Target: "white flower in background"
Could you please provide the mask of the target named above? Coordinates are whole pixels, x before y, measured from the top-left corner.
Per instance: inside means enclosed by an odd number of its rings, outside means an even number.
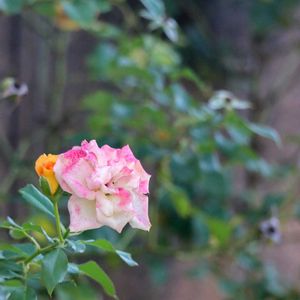
[[[28,86],[24,83],[19,83],[13,78],[7,78],[3,80],[1,84],[1,89],[2,91],[1,98],[20,98],[24,96],[28,93]]]
[[[251,104],[247,101],[238,99],[238,98],[234,96],[235,95],[230,92],[225,90],[219,90],[218,92],[217,90],[209,100],[208,105],[209,108],[215,110],[226,109],[230,109],[243,110],[251,108]]]
[[[276,217],[271,217],[271,218],[264,221],[260,223],[260,229],[262,233],[264,236],[265,237],[271,240],[275,243],[279,243],[281,240],[280,222],[278,218]]]

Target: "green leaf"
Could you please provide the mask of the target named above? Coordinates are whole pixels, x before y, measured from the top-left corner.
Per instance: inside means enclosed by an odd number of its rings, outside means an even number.
[[[231,236],[233,229],[232,225],[227,221],[213,217],[210,216],[203,213],[199,213],[199,217],[203,220],[209,229],[210,233],[218,239],[221,244],[228,242]]]
[[[0,224],[0,228],[9,229],[13,228],[12,227],[11,224],[7,221],[2,221]]]
[[[53,2],[44,2],[40,1],[38,2],[34,2],[33,6],[32,4],[32,9],[38,14],[49,17],[53,17],[55,14],[55,3]]]
[[[42,176],[39,179],[39,183],[42,191],[44,194],[48,196],[51,195],[50,187],[48,182],[46,178]]]
[[[88,25],[92,22],[94,21],[96,15],[96,11],[92,1],[86,2],[81,0],[77,0],[75,4],[69,1],[64,1],[62,2],[64,10],[69,17],[80,24],[84,26],[84,25]]]
[[[180,78],[188,80],[192,82],[197,86],[200,91],[206,91],[207,89],[207,88],[204,82],[200,79],[196,73],[190,69],[186,68],[180,68],[179,70],[175,70],[171,75],[171,78],[174,80],[179,80]]]
[[[16,273],[20,273],[23,271],[21,265],[15,262],[8,259],[2,260],[1,258],[0,263],[0,275],[1,279],[5,279],[4,278],[7,280],[10,279],[15,280],[16,276]],[[6,289],[8,288],[7,286]]]
[[[16,246],[8,244],[1,244],[0,246],[0,250],[5,251],[11,252],[17,254],[21,256],[26,256],[27,254],[27,253],[23,251],[23,250]]]
[[[100,240],[91,241],[87,241],[86,244],[97,247],[98,248],[105,251],[111,252],[115,252],[115,249],[113,245],[108,241],[103,239],[98,239]]]
[[[264,176],[271,176],[273,172],[273,169],[271,165],[267,163],[264,159],[251,159],[246,162],[245,167],[249,170],[253,172],[257,172]]]
[[[10,279],[12,280],[7,280],[3,282],[0,283],[0,285],[4,287],[15,288],[22,287],[23,285],[22,281],[15,279]]]
[[[22,243],[14,244],[13,246],[17,247],[22,250],[22,251],[28,255],[32,255],[33,253],[34,251],[35,253],[36,248],[32,243],[28,242],[29,243]]]
[[[55,249],[55,250],[51,252],[46,255],[45,256],[42,262],[42,278],[45,285],[49,294],[50,296],[57,284],[63,281],[67,272],[68,266],[68,260],[66,255],[63,250],[59,249]]]
[[[54,213],[53,205],[50,199],[44,195],[35,187],[31,184],[30,184],[19,190],[22,196],[28,203],[32,205],[36,208],[54,218],[55,218]]]
[[[36,232],[37,233],[44,235],[44,236],[50,244],[54,242],[53,240],[44,229],[44,228],[38,225],[34,224],[30,223],[32,222],[26,222],[28,223],[24,223],[22,226],[25,232],[26,231],[28,233]]]
[[[93,25],[93,23],[97,21],[96,19],[97,13],[99,13],[108,12],[111,8],[109,1],[101,0],[88,0],[90,1],[82,0],[76,0],[72,1],[62,1],[62,3],[65,13],[72,19],[77,22],[82,26],[84,27],[88,26]]]
[[[113,297],[117,300],[116,291],[113,283],[111,280],[101,267],[95,262],[93,261],[89,261],[89,262],[82,264],[78,266],[81,272],[87,276],[91,278],[100,284],[108,295]]]
[[[248,127],[253,133],[254,133],[260,136],[270,139],[276,143],[277,145],[281,145],[281,140],[279,135],[277,131],[274,129],[270,127],[258,124],[250,123],[249,122]]]
[[[201,160],[200,158],[199,165],[200,167],[203,172],[219,172],[221,169],[221,164],[219,160],[219,158],[216,154],[216,153],[209,153],[201,155]]]
[[[134,266],[138,266],[138,263],[137,262],[133,260],[132,255],[130,253],[119,250],[116,250],[116,252],[121,259],[127,264],[132,267]]]
[[[165,187],[168,191],[173,205],[177,213],[180,217],[185,218],[189,216],[191,214],[192,210],[191,204],[188,196],[185,190],[177,186],[176,186],[169,182],[167,182],[165,186]]]
[[[73,263],[68,263],[68,273],[73,274],[78,274],[80,273],[79,269],[77,265]]]
[[[67,240],[67,242],[71,249],[76,253],[84,253],[85,249],[86,249],[86,245],[81,241],[69,240]]]
[[[110,93],[103,91],[98,91],[88,95],[82,100],[83,106],[83,107],[88,109],[92,111],[95,111],[104,115],[111,112],[111,108],[114,101],[114,96]]]
[[[165,20],[163,24],[163,29],[167,37],[173,42],[177,42],[178,40],[178,27],[177,22],[173,19],[169,18]]]
[[[171,88],[174,100],[175,108],[179,110],[180,111],[187,112],[190,106],[190,97],[186,90],[181,85],[177,84],[173,84],[172,86],[171,84]]]
[[[16,223],[12,218],[8,216],[7,219],[8,223],[15,227],[20,228],[22,227]]]
[[[9,232],[9,233],[12,238],[17,240],[25,238],[26,236],[24,232],[25,231],[23,231],[19,229],[11,229]]]
[[[34,232],[43,233],[42,230],[41,226],[37,225],[34,224],[30,222],[27,222],[23,224],[22,227],[26,232]]]
[[[99,295],[99,291],[97,291],[97,289],[93,287],[89,284],[84,282],[80,282],[80,283],[81,284],[76,286],[73,282],[65,282],[61,284],[56,288],[55,293],[56,299],[65,300],[81,300],[86,299],[91,300],[95,300],[104,299],[100,296]]]
[[[48,242],[53,243],[53,240],[41,226],[28,222],[25,223],[21,226],[16,223],[12,218],[8,217],[7,216],[7,221],[0,223],[0,228],[10,229],[9,233],[12,238],[17,239],[21,239],[26,237],[27,235],[25,234],[30,234],[33,232],[38,233],[44,235]]]
[[[111,71],[112,65],[114,65],[115,60],[118,55],[119,55],[115,46],[109,43],[100,43],[102,44],[98,45],[91,55],[89,56],[88,61],[88,65],[91,71],[94,75],[96,77],[106,77],[109,72]],[[106,99],[107,98],[112,98],[112,97],[109,93],[103,92],[104,103]],[[100,91],[99,96],[102,97],[102,93]],[[97,96],[97,93],[94,95]],[[89,102],[92,103],[92,101]]]
[[[7,13],[9,14],[13,14],[18,13],[20,12],[24,4],[24,1],[22,0],[0,0],[0,11],[2,10]]]
[[[37,296],[35,292],[32,288],[28,287],[24,287],[24,288],[16,290],[13,292],[11,294],[8,299],[9,300],[37,300]]]
[[[147,14],[144,14],[143,12],[143,16],[148,18],[149,19],[157,20],[156,19],[156,18],[160,18],[165,15],[165,10],[164,3],[160,0],[141,0],[142,4],[144,5],[147,10]]]
[[[4,228],[10,229],[9,233],[12,238],[15,239],[22,239],[26,236],[22,227],[16,223],[13,219],[8,216],[7,218],[7,222],[1,224],[1,227]]]
[[[99,249],[117,254],[126,264],[132,267],[134,266],[138,266],[138,264],[132,257],[130,253],[124,251],[118,250],[116,250],[112,244],[108,241],[103,239],[100,239],[95,241],[90,241],[84,242],[88,245],[90,245],[98,248]]]
[[[228,132],[230,137],[233,142],[239,145],[248,145],[250,141],[252,133],[250,129],[242,118],[237,115],[235,111],[227,111],[227,112],[224,119],[224,125]]]

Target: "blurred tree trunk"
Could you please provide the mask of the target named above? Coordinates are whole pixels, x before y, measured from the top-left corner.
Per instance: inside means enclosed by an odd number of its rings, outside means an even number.
[[[22,28],[22,24],[21,17],[18,15],[14,16],[11,16],[9,22],[9,51],[8,55],[9,61],[9,73],[13,78],[20,79],[21,67],[21,60]],[[11,114],[9,119],[7,132],[8,140],[14,152],[18,150],[20,134],[19,129],[20,108],[13,102],[10,105]],[[13,199],[10,199],[7,204],[7,215],[17,217],[18,213],[18,206],[15,204]],[[16,194],[18,187],[17,180],[14,180],[11,186],[10,190],[10,194],[14,197]],[[13,153],[11,153],[11,157],[13,160]]]

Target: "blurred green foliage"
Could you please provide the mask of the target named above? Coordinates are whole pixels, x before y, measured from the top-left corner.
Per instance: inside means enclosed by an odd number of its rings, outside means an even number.
[[[124,247],[130,243],[133,252],[149,261],[149,269],[155,280],[162,281],[167,275],[164,259],[169,256],[184,254],[196,257],[199,262],[191,272],[192,276],[200,277],[213,273],[228,299],[298,299],[299,295],[294,289],[283,285],[276,270],[271,266],[260,260],[260,246],[262,241],[258,233],[260,221],[269,217],[272,208],[283,206],[287,196],[279,194],[264,195],[265,199],[258,199],[246,180],[253,176],[261,180],[273,180],[282,174],[277,166],[270,165],[253,147],[253,138],[266,138],[280,147],[280,138],[273,129],[261,124],[252,123],[246,116],[252,104],[237,98],[227,91],[213,91],[214,81],[223,76],[221,62],[215,59],[217,54],[203,25],[203,15],[187,19],[182,27],[171,16],[179,16],[183,5],[190,5],[190,9],[200,10],[208,5],[205,1],[175,1],[145,0],[132,4],[122,0],[63,0],[59,1],[27,0],[0,0],[0,9],[8,14],[31,10],[46,17],[60,30],[87,30],[98,42],[86,59],[91,78],[100,83],[102,88],[85,95],[79,110],[87,113],[86,125],[80,132],[68,137],[68,141],[78,142],[81,137],[96,138],[100,144],[108,143],[112,146],[130,145],[152,175],[150,194],[150,213],[153,226],[148,236],[128,230],[119,238],[109,230],[87,233],[92,237],[108,237]],[[286,13],[297,1],[267,0],[248,1],[253,36],[261,38],[275,26],[288,24]],[[59,299],[69,299],[74,292],[72,287],[62,286],[56,294]],[[228,266],[243,270],[242,279],[227,271]],[[122,14],[121,20],[115,21],[114,16],[116,11]],[[75,299],[80,299],[81,292],[86,298],[85,285]],[[242,190],[237,190],[237,183],[244,183]]]

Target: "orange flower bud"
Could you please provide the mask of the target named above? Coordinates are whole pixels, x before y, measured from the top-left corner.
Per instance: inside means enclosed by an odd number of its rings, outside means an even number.
[[[50,190],[51,194],[53,195],[57,191],[58,187],[59,186],[54,173],[53,168],[57,160],[58,156],[59,155],[54,155],[50,154],[46,155],[47,154],[43,154],[36,160],[35,165],[35,170],[38,175],[38,176],[43,177],[47,180]]]

